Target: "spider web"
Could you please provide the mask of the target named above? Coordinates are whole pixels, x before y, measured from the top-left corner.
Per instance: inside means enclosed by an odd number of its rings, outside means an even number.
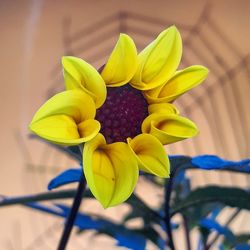
[[[174,23],[180,31],[183,38],[183,54],[181,68],[196,64],[204,65],[210,69],[210,75],[206,82],[178,99],[176,103],[182,114],[195,121],[200,129],[200,135],[196,138],[175,144],[167,147],[169,154],[181,154],[194,155],[210,153],[216,154],[222,157],[241,159],[249,156],[249,145],[248,141],[250,131],[249,126],[250,122],[246,112],[250,102],[247,95],[250,91],[249,81],[250,77],[250,55],[242,52],[213,20],[210,14],[212,5],[206,5],[195,25],[187,25],[183,23]],[[141,50],[165,28],[173,24],[172,20],[168,20],[146,16],[136,13],[123,11],[100,19],[96,22],[78,30],[74,30],[71,23],[71,18],[66,18],[63,22],[63,32],[64,54],[81,57],[98,68],[105,63],[120,33],[126,33],[132,36],[136,43],[138,50]],[[29,156],[26,170],[34,175],[34,185],[44,186],[54,175],[67,167],[69,162],[64,155],[44,144],[40,164],[33,163]],[[43,221],[38,225],[34,226],[34,231],[41,231],[41,234],[34,238],[25,249],[55,249],[62,228],[57,221],[52,223],[50,219],[43,215]],[[51,78],[52,86],[48,91],[49,96],[63,89],[63,81],[60,64],[51,70]],[[80,237],[74,236],[70,242],[69,249],[85,249],[88,243]],[[230,176],[230,183],[234,183]]]
[[[222,29],[216,24],[210,16],[211,5],[205,7],[195,25],[191,26],[181,23],[174,23],[181,32],[183,39],[183,54],[181,68],[189,66],[195,63],[204,65],[210,69],[209,78],[205,83],[194,89],[177,100],[176,104],[180,109],[181,113],[197,122],[201,131],[200,135],[196,138],[182,142],[169,146],[169,153],[181,153],[191,155],[209,153],[213,153],[224,157],[241,159],[247,157],[249,153],[249,144],[247,138],[250,139],[249,120],[246,114],[249,103],[247,96],[250,90],[249,80],[250,74],[249,64],[250,62],[250,57],[249,53],[244,55],[224,33]],[[97,67],[102,66],[108,57],[119,34],[120,33],[126,33],[132,36],[136,42],[137,47],[140,52],[147,44],[155,38],[157,34],[165,28],[173,24],[172,21],[149,17],[129,12],[120,12],[102,19],[97,22],[77,31],[73,30],[70,19],[65,19],[63,26],[63,38],[66,55],[73,55],[81,57]],[[55,81],[48,93],[54,93],[62,89],[62,81],[61,66],[57,66],[52,72],[51,76]]]

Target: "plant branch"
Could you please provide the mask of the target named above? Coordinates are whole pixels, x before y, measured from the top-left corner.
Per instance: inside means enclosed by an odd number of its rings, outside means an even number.
[[[183,221],[183,225],[185,234],[187,250],[191,250],[192,249],[191,246],[190,235],[189,231],[188,220],[186,216],[187,215],[182,214]]]
[[[167,236],[168,234],[168,244],[171,250],[175,250],[175,246],[174,245],[172,232],[171,223],[170,206],[170,201],[172,188],[173,184],[174,176],[174,172],[170,174],[170,177],[166,186],[165,187],[165,207],[164,205],[165,216],[164,221],[165,221]]]
[[[169,180],[166,186],[165,187],[165,204],[164,208],[165,212],[165,215],[164,219],[166,227],[168,238],[168,244],[171,250],[175,250],[175,249],[172,232],[171,223],[171,218],[173,215],[170,211],[170,202],[172,189],[174,181],[174,178],[179,171],[184,170],[190,165],[188,164],[186,164],[180,163],[174,166],[173,165],[173,170],[171,171]]]
[[[63,199],[74,198],[76,194],[76,189],[70,189],[68,190],[52,191],[31,195],[16,197],[10,197],[0,196],[0,207],[8,206],[13,205],[21,205],[32,202],[46,201],[51,200]]]
[[[71,210],[69,214],[65,225],[64,230],[62,235],[57,249],[60,250],[64,250],[66,247],[72,230],[74,223],[76,217],[81,203],[83,194],[86,187],[86,181],[83,174],[82,174],[75,196]]]

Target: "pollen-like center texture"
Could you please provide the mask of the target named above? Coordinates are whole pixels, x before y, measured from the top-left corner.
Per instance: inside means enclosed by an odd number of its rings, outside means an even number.
[[[96,118],[101,124],[101,132],[105,137],[107,143],[120,142],[125,142],[128,137],[132,138],[137,135],[141,133],[141,125],[143,121],[148,115],[148,105],[146,101],[141,92],[135,89],[128,84],[124,86],[118,87],[107,87],[107,97],[105,102],[101,108],[97,110]]]

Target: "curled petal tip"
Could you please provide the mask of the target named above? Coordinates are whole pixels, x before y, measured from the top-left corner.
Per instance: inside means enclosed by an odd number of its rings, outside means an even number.
[[[156,113],[149,115],[143,122],[142,127],[142,131],[145,133],[149,133],[157,138],[164,145],[172,143],[189,138],[196,136],[198,132],[198,129],[195,123],[188,119],[180,116],[176,114],[171,114]]]
[[[74,57],[72,56],[62,56],[61,58],[61,62],[63,66],[69,61],[72,59],[74,59]]]
[[[58,144],[67,145],[76,145],[81,143],[90,139],[98,133],[100,126],[98,122],[94,120],[95,114],[96,113],[94,101],[85,92],[78,89],[70,90],[59,93],[52,97],[46,102],[44,103],[34,116],[28,128],[34,133],[45,139],[53,142]],[[91,124],[91,128],[86,128],[85,124]],[[80,128],[78,128],[78,124],[83,124]],[[79,132],[83,133],[80,136]],[[86,109],[82,109],[83,106]]]
[[[169,177],[169,166],[170,166],[168,157],[163,146],[158,139],[153,136],[149,134],[141,134],[131,139],[127,139],[127,142],[131,150],[134,154],[135,155],[138,162],[139,168],[144,171],[155,175],[164,178]]]
[[[80,58],[72,56],[67,56],[62,58],[62,65],[63,65],[65,85],[67,90],[80,88],[82,90],[92,97],[95,102],[97,109],[105,102],[107,92],[105,83],[101,76],[95,68]]]
[[[120,33],[119,38],[130,37],[128,35],[124,33]]]
[[[209,73],[210,72],[208,68],[204,66],[199,66],[202,68],[203,68],[204,71],[206,75],[206,77]]]
[[[112,87],[118,87],[126,84],[130,81],[134,74],[137,68],[137,52],[136,47],[132,39],[128,35],[121,33],[117,42],[117,43],[110,56],[101,73],[101,75],[105,82],[107,86]]]
[[[178,31],[178,27],[177,29],[176,25],[173,25],[168,28],[172,30]]]
[[[179,64],[181,58],[182,50],[182,44],[181,37],[177,29],[171,26],[159,34],[157,38],[143,50],[138,54],[139,65],[135,74],[130,83],[136,88],[142,90],[149,90],[158,87],[163,84],[173,75],[177,68]]]
[[[209,72],[209,71],[206,67],[199,65],[194,65],[189,67],[182,70],[176,72],[173,77],[172,77],[163,85],[155,89],[145,92],[145,95],[149,103],[158,103],[171,102],[193,88],[197,86],[203,82],[206,78]]]

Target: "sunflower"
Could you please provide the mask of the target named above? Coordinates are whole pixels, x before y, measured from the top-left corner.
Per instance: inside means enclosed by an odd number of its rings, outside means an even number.
[[[133,40],[127,34],[121,34],[115,47],[106,63],[99,71],[80,58],[68,56],[62,58],[66,90],[57,94],[51,98],[36,112],[30,125],[30,130],[39,136],[54,143],[68,146],[73,145],[84,144],[83,151],[83,165],[85,177],[91,191],[104,208],[117,205],[126,200],[132,193],[137,182],[139,169],[160,177],[169,177],[169,160],[163,146],[181,140],[195,136],[198,130],[195,124],[188,119],[181,116],[176,108],[172,103],[175,99],[200,83],[206,78],[208,71],[205,67],[196,65],[177,71],[182,52],[182,45],[181,36],[174,25],[160,33],[157,38],[138,54]]]

